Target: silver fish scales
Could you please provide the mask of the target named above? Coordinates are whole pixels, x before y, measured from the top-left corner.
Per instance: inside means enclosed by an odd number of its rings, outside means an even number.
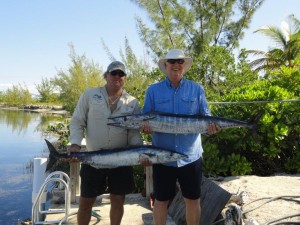
[[[247,127],[251,129],[254,128],[252,124],[242,121],[220,117],[209,116],[195,115],[170,114],[168,113],[148,113],[146,114],[133,114],[109,118],[110,122],[107,124],[109,125],[126,128],[127,129],[134,129],[138,130],[142,128],[146,124],[150,126],[154,132],[169,133],[177,134],[200,133],[207,133],[209,124],[215,124],[223,129],[227,128],[240,127]]]
[[[146,159],[152,162],[152,164],[165,163],[179,160],[187,157],[186,155],[170,150],[149,145],[132,146],[124,148],[110,149],[103,149],[95,151],[74,152],[69,155],[65,153],[58,153],[54,146],[47,140],[45,140],[50,151],[48,163],[46,169],[46,171],[50,170],[59,159],[69,159],[74,157],[78,159],[78,160],[95,168],[114,168],[122,166],[128,166],[139,165],[141,161]]]

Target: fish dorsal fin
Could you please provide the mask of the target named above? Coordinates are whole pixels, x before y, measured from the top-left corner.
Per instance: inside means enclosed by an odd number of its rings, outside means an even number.
[[[148,116],[147,118],[143,118],[143,122],[144,121],[150,120],[155,118],[157,114],[155,116],[154,112],[152,115],[152,113],[148,113],[142,114],[144,113],[140,113],[138,114],[126,114],[118,116],[110,117],[107,118],[109,119],[113,119],[122,118],[126,118],[128,115],[128,117],[133,116],[143,116],[147,115]],[[112,122],[111,124],[113,124]]]
[[[201,118],[206,117],[205,115],[201,114],[178,114],[163,112],[155,111],[153,111],[148,114],[151,114],[164,116],[177,117],[188,117]]]
[[[147,121],[155,118],[156,116],[154,114],[153,116],[146,118],[143,119],[143,121]]]

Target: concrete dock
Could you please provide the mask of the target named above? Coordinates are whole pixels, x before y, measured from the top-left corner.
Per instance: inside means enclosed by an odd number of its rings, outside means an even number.
[[[126,196],[124,208],[124,214],[121,225],[153,225],[153,218],[149,200],[140,194],[131,194]],[[100,215],[100,218],[97,218],[93,215],[91,220],[90,225],[110,225],[109,213],[110,209],[110,200],[108,196],[104,196],[106,197],[98,198],[92,210],[98,215]],[[68,220],[68,224],[76,225],[77,223],[76,213],[78,209],[78,204],[71,204],[70,216]],[[45,219],[45,221],[50,221],[57,220],[63,218],[64,214],[48,214]],[[168,218],[167,225],[176,225],[176,224],[169,215]],[[50,209],[58,209],[62,207],[62,205],[52,205]]]

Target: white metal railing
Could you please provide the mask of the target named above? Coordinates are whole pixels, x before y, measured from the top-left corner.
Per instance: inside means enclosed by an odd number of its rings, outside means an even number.
[[[56,171],[48,175],[40,189],[38,194],[33,204],[32,211],[32,223],[33,225],[42,224],[62,224],[63,222],[67,222],[70,211],[70,192],[69,188],[70,180],[69,176],[65,173],[60,171]],[[42,210],[41,205],[41,199],[47,185],[52,182],[59,182],[60,186],[63,186],[65,191],[65,208],[63,209]],[[40,221],[41,216],[42,216],[46,214],[55,214],[58,213],[65,213],[65,214],[63,218],[59,220],[45,221]],[[59,178],[53,176],[56,176],[59,175]]]

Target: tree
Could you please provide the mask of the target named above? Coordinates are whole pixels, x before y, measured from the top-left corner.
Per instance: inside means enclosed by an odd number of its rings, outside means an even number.
[[[256,30],[255,32],[259,32],[268,37],[276,44],[275,47],[271,48],[266,52],[259,50],[249,50],[246,52],[255,56],[259,56],[260,58],[253,60],[250,64],[251,67],[255,69],[255,71],[270,70],[277,69],[284,65],[293,68],[297,66],[299,67],[295,60],[300,56],[300,21],[291,14],[288,18],[289,23],[283,22],[281,25],[281,27],[269,26]]]
[[[140,17],[136,17],[139,33],[143,41],[153,54],[154,59],[163,55],[169,48],[177,48],[186,49],[197,56],[203,51],[205,46],[210,45],[220,45],[230,49],[238,46],[238,41],[244,36],[244,29],[248,28],[252,17],[257,8],[262,4],[264,0],[220,0],[216,1],[206,0],[159,0],[155,1],[141,0],[130,0],[146,10],[153,25],[153,28],[149,28]]]
[[[147,87],[157,79],[156,73],[152,73],[152,67],[145,56],[140,60],[133,51],[129,43],[129,40],[125,36],[124,49],[120,49],[119,53],[122,61],[125,65],[127,74],[125,86],[126,91],[137,98],[142,105],[143,103],[144,95]],[[102,39],[102,45],[111,61],[117,60],[113,53],[111,53],[110,49],[106,45]]]
[[[23,106],[26,104],[28,104],[32,103],[32,97],[26,85],[25,84],[23,88],[20,84],[16,85],[13,85],[12,88],[7,89],[2,95],[2,101],[6,104],[10,106],[14,106],[18,107]]]
[[[129,39],[125,36],[124,47],[124,51],[121,47],[119,51],[119,52],[121,59],[121,61],[125,64],[126,68],[127,76],[132,77],[146,72],[150,72],[152,68],[149,62],[145,56],[141,59],[139,59],[133,51],[129,43]],[[105,51],[108,57],[111,61],[114,61],[118,59],[115,56],[110,50],[103,40],[102,39],[102,44]]]
[[[0,91],[0,102],[3,103],[4,101],[4,92],[2,91]]]
[[[243,62],[237,63],[232,53],[232,49],[238,46],[239,40],[243,37],[245,28],[248,28],[252,17],[257,8],[262,4],[264,0],[219,0],[215,1],[207,0],[160,0],[155,1],[139,0],[131,0],[145,10],[146,10],[152,23],[153,27],[149,28],[139,17],[136,17],[139,32],[141,38],[152,55],[154,62],[165,54],[170,48],[180,48],[185,50],[188,55],[192,56],[194,60],[192,69],[187,73],[187,77],[205,86],[210,99],[219,97],[227,93],[240,84],[239,80],[245,80],[246,83],[257,79],[257,74],[251,72],[250,68]]]
[[[68,111],[72,113],[76,106],[78,100],[83,91],[91,87],[96,87],[104,84],[104,80],[102,74],[103,74],[101,70],[98,65],[94,64],[93,61],[89,61],[85,56],[86,55],[78,56],[76,54],[73,45],[71,45],[71,51],[70,56],[72,63],[67,72],[60,70],[57,75],[53,80],[53,84],[54,83],[58,89],[59,93],[59,97],[66,109]]]
[[[217,101],[223,96],[231,92],[235,88],[240,87],[241,84],[249,84],[258,79],[257,73],[252,72],[250,67],[247,62],[245,54],[241,54],[238,63],[235,62],[235,55],[223,46],[212,45],[214,46],[207,46],[204,48],[204,52],[200,54],[200,56],[193,58],[193,64],[191,68],[184,77],[199,82],[204,88],[206,92],[207,97],[209,101]]]
[[[35,85],[38,92],[39,92],[40,98],[39,100],[46,103],[53,102],[57,101],[57,94],[55,94],[55,87],[53,83],[50,79],[44,78],[42,78],[42,80],[41,84],[39,84]]]

